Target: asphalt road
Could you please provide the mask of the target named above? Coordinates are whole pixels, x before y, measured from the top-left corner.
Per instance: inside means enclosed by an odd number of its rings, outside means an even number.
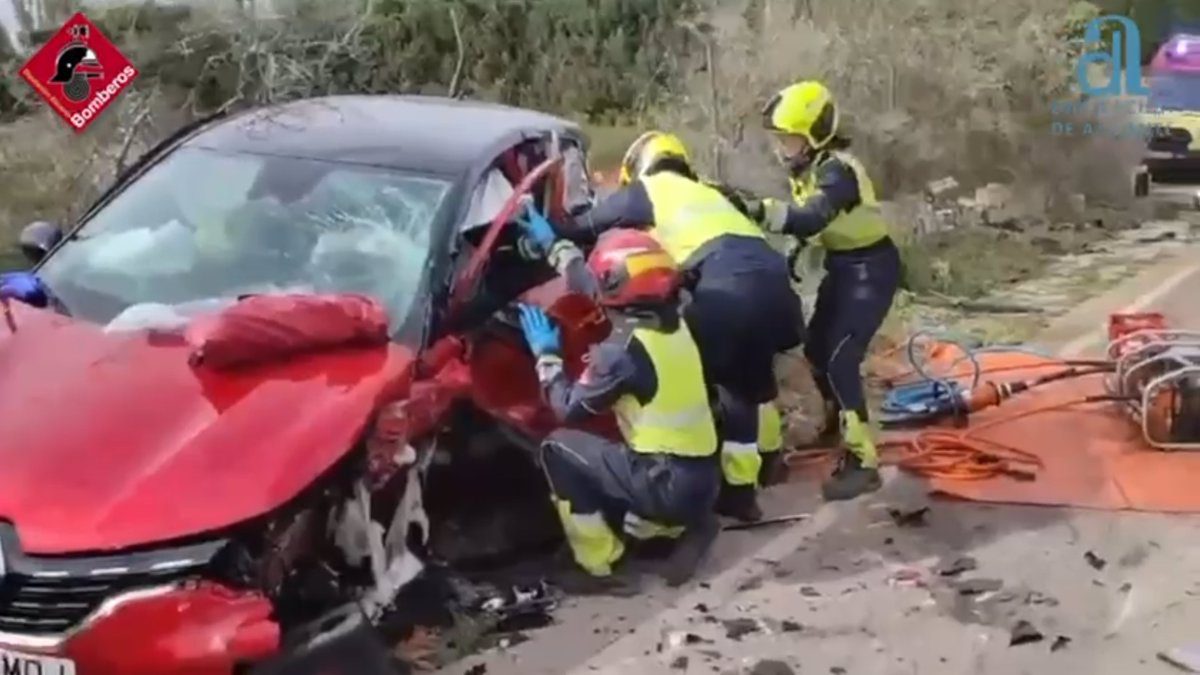
[[[1102,513],[1065,509],[930,502],[917,481],[891,473],[883,491],[856,503],[821,506],[810,484],[775,487],[765,495],[770,516],[809,510],[814,518],[803,524],[724,534],[702,582],[678,593],[656,585],[639,599],[577,599],[556,613],[557,624],[528,634],[528,641],[462,661],[444,672],[501,674],[564,673],[747,673],[761,659],[777,659],[797,672],[884,675],[987,673],[1177,673],[1156,658],[1156,652],[1200,640],[1200,547],[1195,546],[1200,519],[1156,514]],[[1128,282],[1110,303],[1090,302],[1092,332],[1098,332],[1106,314],[1129,306],[1164,311],[1176,326],[1200,330],[1200,268],[1196,249],[1171,263],[1182,270]],[[1002,589],[985,591],[988,600],[968,601],[942,583],[911,582],[903,577],[965,555],[978,562],[973,575],[1001,583]],[[897,528],[887,509],[912,509],[931,504],[927,527]],[[1042,634],[1042,640],[1010,646],[1015,625],[1024,620]],[[1089,551],[1104,564],[1099,569],[1084,556]]]

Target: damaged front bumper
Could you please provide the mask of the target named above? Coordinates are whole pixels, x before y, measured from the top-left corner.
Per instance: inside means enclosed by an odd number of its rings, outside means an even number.
[[[280,628],[273,618],[273,609],[267,598],[254,593],[235,591],[208,582],[190,582],[130,590],[110,597],[82,621],[64,633],[43,635],[0,633],[0,653],[4,654],[6,671],[24,662],[22,672],[38,672],[51,675],[230,675],[251,664],[265,660],[280,649]]]

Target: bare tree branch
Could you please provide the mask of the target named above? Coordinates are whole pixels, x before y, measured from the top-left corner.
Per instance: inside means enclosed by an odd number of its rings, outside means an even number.
[[[126,129],[124,138],[119,152],[115,162],[115,174],[118,175],[124,170],[126,160],[138,131],[150,115],[152,107],[151,102],[152,99],[147,99],[140,110]]]
[[[454,7],[450,7],[449,12],[456,42],[457,56],[455,68],[448,89],[448,96],[454,98],[458,98],[458,86],[465,60],[465,50],[458,18]]]

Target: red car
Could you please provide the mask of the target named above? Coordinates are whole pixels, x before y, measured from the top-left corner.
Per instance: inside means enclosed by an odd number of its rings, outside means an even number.
[[[492,512],[488,486],[512,480],[472,463],[510,451],[497,465],[527,462],[535,504],[550,508],[528,452],[554,423],[540,402],[531,358],[510,309],[517,298],[540,303],[561,322],[571,369],[580,368],[579,354],[610,329],[602,311],[585,298],[564,293],[551,268],[525,253],[512,218],[526,199],[558,216],[587,202],[586,141],[575,124],[533,111],[428,97],[371,96],[313,99],[199,122],[180,131],[130,167],[77,224],[65,231],[43,222],[28,226],[20,242],[51,297],[46,310],[11,302],[11,321],[0,325],[0,655],[3,673],[54,675],[239,674],[276,655],[292,635],[303,639],[393,611],[397,595],[432,561],[455,557],[437,549],[439,528],[464,504]],[[389,340],[384,346],[331,346],[229,370],[197,367],[189,345],[165,337],[203,316],[218,317],[254,297],[336,297],[349,293],[373,297],[387,312]]]

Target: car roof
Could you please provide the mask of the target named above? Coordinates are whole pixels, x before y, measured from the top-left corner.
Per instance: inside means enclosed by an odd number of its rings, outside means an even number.
[[[580,127],[569,121],[544,113],[504,105],[431,96],[399,95],[347,95],[312,98],[248,111],[210,124],[186,140],[182,147],[198,147],[222,151],[296,157],[367,165],[447,175],[461,175],[492,159],[499,152],[523,139],[543,135],[552,130],[582,140]]]

